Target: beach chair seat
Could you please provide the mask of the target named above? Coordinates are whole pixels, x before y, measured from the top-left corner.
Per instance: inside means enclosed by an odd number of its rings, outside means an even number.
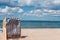
[[[7,37],[10,38],[19,38],[20,36],[20,34],[13,34],[15,35],[8,34]]]
[[[15,29],[11,31],[13,32],[9,32],[7,35],[8,38],[14,38],[12,37],[16,38],[21,36],[21,34],[20,29],[16,28],[17,31],[15,32],[14,33]]]

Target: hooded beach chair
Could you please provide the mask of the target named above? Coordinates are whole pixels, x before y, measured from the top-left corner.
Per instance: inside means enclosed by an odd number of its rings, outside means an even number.
[[[9,38],[20,38],[21,36],[21,31],[20,22],[19,18],[5,18],[6,20],[6,37]]]

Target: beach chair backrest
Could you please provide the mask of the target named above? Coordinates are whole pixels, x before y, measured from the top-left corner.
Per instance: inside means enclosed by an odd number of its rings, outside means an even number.
[[[11,36],[12,35],[20,35],[19,37],[21,37],[21,29],[20,24],[20,20],[17,18],[8,18],[6,21],[6,27],[7,37]]]

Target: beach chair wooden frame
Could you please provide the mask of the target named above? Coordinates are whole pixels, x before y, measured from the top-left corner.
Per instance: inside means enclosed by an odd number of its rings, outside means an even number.
[[[3,36],[3,40],[7,40],[6,31],[6,17],[3,21],[3,28],[2,26],[3,34],[2,32]],[[1,38],[1,40],[2,40],[2,39]]]
[[[19,34],[13,34],[13,35],[12,34],[8,34],[7,29],[10,30],[7,28],[7,20],[8,18],[3,19],[6,21],[4,21],[4,25],[6,26],[4,28],[5,28],[5,33],[6,35],[5,35],[8,40],[9,38],[21,38],[21,25],[18,30],[19,30]],[[16,19],[17,20],[17,19]],[[19,21],[20,21],[20,20]],[[20,23],[20,22],[19,22]],[[9,25],[8,26],[9,26]]]

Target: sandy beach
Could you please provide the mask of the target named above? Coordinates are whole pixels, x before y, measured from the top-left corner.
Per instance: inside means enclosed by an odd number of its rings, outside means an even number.
[[[60,40],[60,28],[53,28],[55,29],[51,28],[53,29],[45,28],[40,28],[36,29],[21,29],[21,38],[15,39],[12,40]],[[0,39],[2,39],[2,37],[3,37],[1,33],[0,34]],[[11,40],[13,39],[8,39]]]
[[[0,40],[4,40],[3,35],[4,34],[0,33]]]
[[[46,28],[47,29],[44,28],[42,29],[22,29],[22,36],[21,40],[60,40],[60,28],[58,29],[59,28],[52,29],[54,28],[50,29]]]

